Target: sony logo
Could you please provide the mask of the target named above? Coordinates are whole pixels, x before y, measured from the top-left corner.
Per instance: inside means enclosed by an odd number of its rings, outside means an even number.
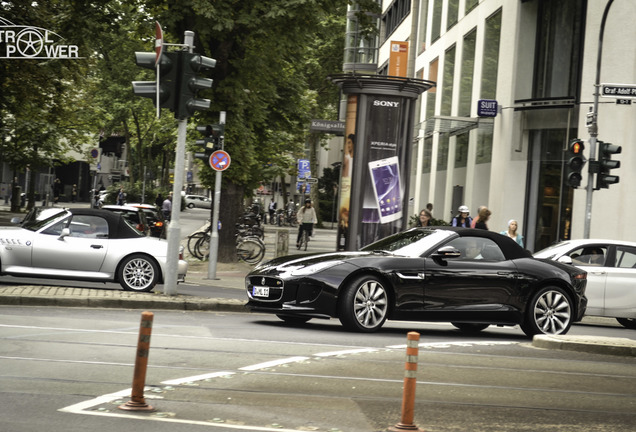
[[[379,100],[374,100],[373,105],[376,106],[395,107],[395,108],[399,107],[400,102],[391,101]]]

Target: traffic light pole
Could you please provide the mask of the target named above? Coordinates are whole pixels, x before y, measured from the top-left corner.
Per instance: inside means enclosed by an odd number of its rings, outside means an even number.
[[[187,117],[178,120],[178,125],[173,187],[171,216],[167,231],[168,237],[168,243],[166,263],[166,273],[164,283],[164,295],[177,295],[177,289],[178,269],[179,251],[181,234],[180,223],[181,201],[181,193],[184,183],[187,121]],[[194,33],[190,31],[185,31],[184,44],[188,47],[188,51],[192,52],[193,46]]]
[[[598,118],[598,108],[600,92],[600,77],[603,43],[604,32],[607,16],[610,8],[614,0],[609,0],[605,8],[602,18],[599,36],[597,60],[594,98],[592,122],[588,129],[590,134],[590,161],[594,160],[597,154]],[[588,175],[588,183],[586,189],[586,204],[583,239],[590,239],[590,231],[592,207],[592,199],[594,188],[594,175],[590,172]]]

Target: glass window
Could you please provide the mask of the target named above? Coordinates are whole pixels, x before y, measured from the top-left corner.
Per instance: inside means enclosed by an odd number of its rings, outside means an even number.
[[[581,60],[580,52],[583,41],[583,28],[585,24],[584,10],[587,2],[583,0],[565,0],[557,1],[541,0],[539,4],[536,54],[533,90],[533,97],[537,99],[555,97],[575,97],[578,92],[579,73]]]
[[[465,13],[466,15],[479,4],[479,0],[466,0],[465,5]]]
[[[97,216],[83,215],[77,215],[72,218],[70,225],[71,237],[96,238],[108,238],[108,225],[105,219]]]
[[[463,133],[463,134],[456,136],[455,163],[454,168],[462,168],[467,166],[467,159],[469,140],[469,133]]]
[[[418,53],[422,53],[426,48],[426,33],[428,26],[427,27],[428,7],[428,0],[421,0],[420,5],[420,14],[418,30]]]
[[[498,60],[500,40],[501,18],[501,8],[488,18],[485,23],[484,50],[482,61],[481,90],[481,98],[486,99],[496,99],[496,91],[498,68]]]
[[[43,231],[42,230],[42,234],[51,235],[57,235],[57,236],[61,235],[63,229],[67,227],[68,227],[71,218],[70,215],[69,216],[57,222],[49,227]],[[51,222],[50,219],[49,222]]]
[[[438,146],[437,161],[437,171],[447,171],[448,161],[449,139],[449,133],[440,133],[439,136]]]
[[[591,266],[604,266],[605,262],[605,258],[607,255],[607,246],[591,246],[587,246],[581,247],[569,252],[567,255],[571,258],[574,265]]]
[[[440,115],[451,116],[452,101],[454,86],[454,79],[455,61],[456,47],[454,45],[446,51],[444,61],[442,98],[442,102]]]
[[[434,117],[435,113],[435,105],[436,101],[437,87],[433,87],[426,92],[426,119]],[[429,66],[429,80],[437,83],[438,79],[438,68],[439,62],[437,58],[431,62]]]
[[[458,22],[459,3],[459,0],[448,0],[447,28],[448,30]]]
[[[477,145],[476,164],[491,163],[492,151],[493,135],[492,128],[483,128],[481,126],[478,130]]]
[[[432,19],[431,34],[431,43],[435,42],[440,37],[441,33],[441,18],[442,14],[443,0],[434,0],[433,7]]]
[[[460,260],[477,260],[498,261],[505,260],[505,256],[497,244],[492,239],[477,237],[460,237],[462,238],[457,238],[448,243],[446,246],[451,246],[460,251]]]
[[[433,138],[430,136],[424,139],[424,149],[422,169],[422,173],[430,173],[431,171],[432,148],[433,142]]]
[[[625,246],[617,246],[616,257],[616,267],[621,268],[629,268],[636,269],[636,248]]]
[[[458,116],[470,117],[471,113],[474,68],[475,58],[476,35],[477,33],[476,29],[474,29],[464,37],[462,53],[460,92],[459,99]]]

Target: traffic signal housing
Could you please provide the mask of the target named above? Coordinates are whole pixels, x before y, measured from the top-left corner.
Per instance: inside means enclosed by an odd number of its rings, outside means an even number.
[[[571,140],[565,153],[565,161],[566,165],[565,180],[567,185],[573,188],[577,188],[581,185],[582,177],[581,172],[586,162],[586,160],[583,155],[583,151],[585,147],[583,140],[577,139]]]
[[[619,183],[620,177],[615,175],[611,175],[611,170],[613,169],[620,168],[620,161],[616,160],[612,160],[612,155],[622,153],[622,147],[614,144],[599,141],[599,168],[596,180],[596,189],[609,188],[609,185]]]
[[[207,110],[212,102],[208,99],[197,98],[197,91],[204,89],[211,88],[213,83],[212,79],[200,77],[197,75],[203,71],[214,68],[216,64],[216,60],[211,58],[188,52],[180,52],[179,83],[179,92],[178,109],[175,113],[175,118],[182,119],[192,116],[196,111]]]
[[[159,93],[159,107],[163,108],[167,108],[174,112],[176,108],[176,103],[178,99],[178,53],[162,53],[159,59],[159,72],[157,75],[156,58],[156,52],[135,52],[136,64],[144,68],[155,70],[156,81],[132,81],[133,91],[135,95],[152,99],[155,106],[157,106],[157,93]]]
[[[220,124],[211,124],[207,125],[200,125],[195,128],[203,135],[203,138],[195,141],[196,146],[201,146],[202,152],[195,152],[194,157],[205,161],[209,161],[210,155],[215,151],[222,149],[221,137],[223,133],[223,129],[224,125]]]

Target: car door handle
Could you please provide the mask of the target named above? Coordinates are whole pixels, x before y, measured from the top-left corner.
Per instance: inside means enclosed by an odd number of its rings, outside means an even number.
[[[91,248],[95,249],[99,249],[103,248],[103,245],[96,244],[92,244],[94,245],[91,245]]]
[[[395,273],[402,279],[413,280],[421,280],[425,279],[425,273],[420,272],[415,275],[408,275],[398,272]]]

